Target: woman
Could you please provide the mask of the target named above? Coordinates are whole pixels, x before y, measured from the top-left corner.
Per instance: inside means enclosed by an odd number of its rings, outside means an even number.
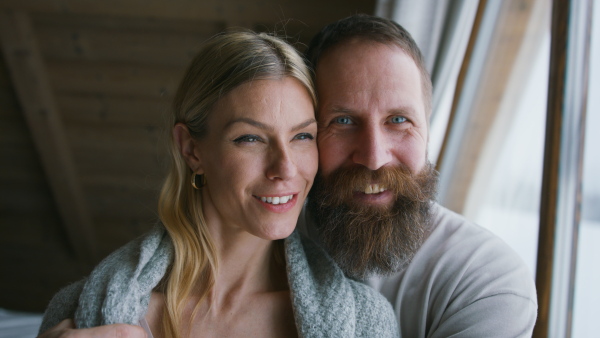
[[[116,323],[142,324],[154,337],[211,336],[378,336],[397,336],[396,320],[390,305],[377,293],[364,285],[344,278],[343,273],[321,249],[292,232],[317,170],[316,123],[314,116],[315,95],[309,73],[301,58],[292,47],[275,37],[249,32],[228,32],[210,39],[189,67],[176,95],[170,127],[173,135],[171,144],[172,168],[163,186],[159,203],[160,225],[149,234],[128,244],[104,260],[87,279],[61,290],[48,306],[40,332],[44,331],[66,318],[74,318],[78,329]]]

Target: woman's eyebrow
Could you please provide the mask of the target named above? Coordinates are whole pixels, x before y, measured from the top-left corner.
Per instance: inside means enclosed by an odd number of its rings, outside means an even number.
[[[297,125],[290,130],[292,131],[296,131],[304,128],[314,123],[316,124],[316,119],[314,118],[309,118],[309,119]]]
[[[269,131],[273,131],[274,127],[255,120],[250,118],[238,118],[228,122],[225,127],[225,130],[229,128],[233,125],[237,123],[245,123],[257,127],[257,128]],[[291,131],[296,131],[304,128],[311,124],[316,122],[315,118],[309,118],[309,119],[293,127],[292,127]]]
[[[227,129],[233,125],[233,124],[240,123],[246,123],[261,129],[271,131],[274,129],[273,127],[263,123],[250,118],[245,118],[241,117],[243,118],[238,118],[230,121],[226,124],[225,129]]]

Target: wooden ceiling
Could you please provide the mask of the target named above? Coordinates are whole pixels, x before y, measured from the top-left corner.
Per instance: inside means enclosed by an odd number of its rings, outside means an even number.
[[[373,13],[376,1],[350,0],[314,1],[176,0],[167,1],[145,0],[0,0],[0,41],[3,52],[0,56],[0,272],[0,307],[25,311],[43,311],[51,296],[61,287],[86,275],[97,262],[118,247],[147,230],[156,222],[157,196],[166,167],[164,145],[167,135],[162,125],[173,95],[186,66],[205,39],[228,27],[242,27],[285,34],[300,49],[325,24],[354,13]]]

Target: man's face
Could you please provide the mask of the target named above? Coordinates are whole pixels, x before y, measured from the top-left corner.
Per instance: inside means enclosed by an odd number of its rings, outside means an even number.
[[[373,274],[388,274],[399,270],[408,264],[424,240],[430,221],[430,207],[436,191],[437,175],[426,159],[428,124],[424,105],[420,72],[412,59],[398,47],[360,40],[353,40],[339,45],[326,52],[319,62],[316,73],[319,102],[317,118],[319,125],[318,141],[320,168],[309,196],[307,207],[313,217],[323,244],[342,269],[351,277],[363,279]]]
[[[319,133],[318,138],[320,172],[325,177],[339,168],[360,165],[373,171],[383,167],[403,164],[413,173],[417,173],[425,167],[428,135],[428,126],[423,97],[420,73],[414,61],[397,46],[362,40],[351,40],[334,47],[325,53],[319,62],[316,72],[316,81],[319,99],[318,112]],[[389,204],[392,197],[384,192],[357,196],[361,202],[372,204]]]

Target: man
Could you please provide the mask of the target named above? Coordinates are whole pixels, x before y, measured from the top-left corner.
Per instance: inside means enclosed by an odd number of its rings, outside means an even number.
[[[431,106],[431,83],[418,48],[408,33],[402,28],[389,20],[357,14],[329,25],[311,41],[307,55],[315,71],[319,103],[317,115],[319,127],[320,172],[313,187],[305,215],[300,219],[299,227],[323,244],[348,275],[360,279],[370,277],[366,282],[387,297],[395,308],[403,337],[509,337],[530,336],[536,319],[537,304],[532,277],[520,258],[500,240],[487,231],[434,203],[436,175],[426,158]],[[55,333],[68,332],[73,322],[63,322],[60,332],[54,328]],[[112,329],[136,331],[139,327],[119,325]],[[101,327],[88,330],[107,330],[112,327]]]
[[[313,237],[320,241],[349,276],[359,279],[370,277],[367,282],[382,293],[393,305],[399,320],[402,337],[512,337],[531,336],[537,313],[537,303],[533,279],[524,263],[506,244],[489,232],[433,202],[435,197],[436,175],[426,157],[431,107],[431,83],[418,48],[408,33],[403,28],[389,20],[363,15],[357,15],[339,21],[324,28],[312,41],[307,52],[307,57],[315,71],[319,103],[317,108],[319,159],[319,173],[309,197],[305,218],[299,225]]]

